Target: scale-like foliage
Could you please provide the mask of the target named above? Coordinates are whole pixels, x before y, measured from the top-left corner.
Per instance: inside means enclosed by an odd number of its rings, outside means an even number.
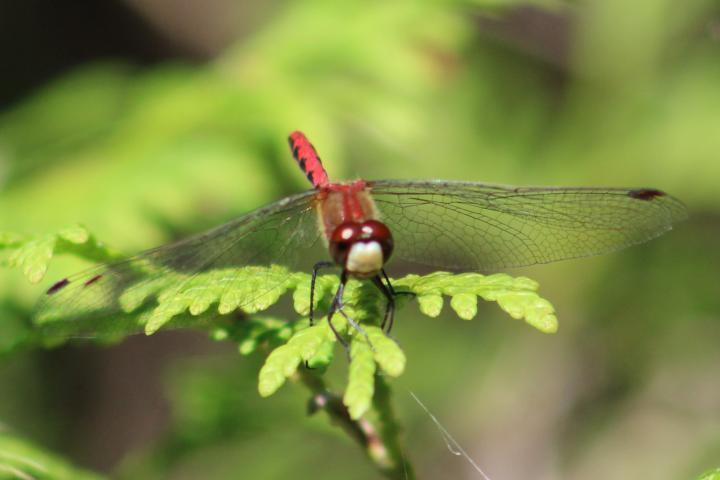
[[[35,321],[40,328],[40,338],[77,335],[116,338],[128,333],[143,331],[148,335],[164,328],[190,327],[207,329],[216,340],[230,339],[237,343],[240,354],[249,354],[260,348],[271,350],[260,372],[258,390],[263,397],[273,394],[304,364],[321,372],[331,363],[337,339],[324,316],[310,327],[308,320],[311,276],[306,273],[290,272],[280,265],[219,269],[194,274],[171,271],[128,286],[118,297],[120,311],[107,316],[101,311],[93,318],[92,301],[75,309],[66,307],[60,312],[42,311]],[[396,289],[404,294],[398,297],[399,305],[414,296],[422,313],[432,317],[439,316],[445,297],[450,297],[450,306],[461,319],[471,319],[477,315],[477,298],[494,301],[514,318],[522,319],[546,334],[557,330],[557,322],[552,305],[537,294],[538,284],[528,278],[505,275],[457,274],[437,272],[425,276],[411,275],[391,281]],[[386,299],[368,282],[350,280],[343,295],[344,313],[361,325],[361,329],[351,328],[345,317],[338,312],[332,319],[334,328],[349,341],[350,363],[348,381],[343,400],[353,419],[362,416],[371,406],[376,371],[395,378],[404,372],[406,358],[399,346],[380,329]],[[28,238],[11,234],[0,235],[0,247],[10,251],[8,265],[22,269],[33,283],[41,280],[53,255],[66,252],[92,261],[117,258],[82,227],[74,227],[52,235]],[[293,307],[302,318],[292,321],[254,315],[268,309],[289,291],[293,291]],[[335,275],[324,275],[317,278],[314,309],[327,311],[339,281]],[[81,312],[83,320],[76,318]]]

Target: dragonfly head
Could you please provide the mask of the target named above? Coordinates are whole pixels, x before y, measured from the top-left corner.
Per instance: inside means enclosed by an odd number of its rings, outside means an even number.
[[[329,241],[330,252],[335,262],[342,266],[352,275],[362,278],[372,277],[378,273],[390,257],[393,249],[393,240],[391,232],[383,223],[376,220],[368,220],[362,223],[354,222],[344,222],[335,229]]]

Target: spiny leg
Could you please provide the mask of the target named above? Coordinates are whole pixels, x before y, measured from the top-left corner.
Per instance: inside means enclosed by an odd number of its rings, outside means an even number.
[[[329,311],[327,317],[327,321],[330,328],[339,342],[343,345],[348,353],[349,355],[349,345],[341,336],[332,323],[332,318],[336,311],[342,308],[342,298],[344,291],[344,289],[348,279],[347,273],[344,269],[341,274],[339,286],[334,297]]]
[[[328,324],[335,335],[338,341],[342,344],[346,351],[348,357],[348,361],[351,361],[350,351],[348,342],[343,338],[340,335],[332,323],[332,318],[335,312],[339,312],[354,329],[364,336],[369,345],[372,350],[374,349],[367,333],[357,322],[344,312],[342,300],[344,289],[348,279],[347,273],[344,269],[341,275],[340,284],[333,300],[328,316]]]
[[[389,325],[385,334],[389,334],[394,323],[394,317],[396,305],[395,298],[401,295],[407,295],[414,298],[417,296],[413,291],[398,291],[394,289],[392,283],[384,269],[380,269],[386,284],[387,289],[392,297],[392,301],[390,301],[386,310],[385,320],[381,326],[384,326],[389,317]],[[381,288],[388,299],[390,299],[385,291]]]
[[[323,268],[327,268],[336,265],[332,262],[328,261],[322,261],[314,264],[311,280],[310,298],[309,317],[309,323],[311,327],[314,323],[314,296],[315,290],[316,280],[319,270]]]
[[[330,328],[336,338],[343,346],[349,355],[349,348],[348,344],[341,336],[332,323],[332,318],[335,312],[342,308],[342,298],[346,282],[347,282],[347,274],[343,271],[341,275],[340,283],[332,301],[330,309],[327,315],[327,321]],[[324,261],[322,262],[318,262],[313,268],[313,273],[311,281],[310,307],[309,318],[310,327],[314,325],[313,310],[314,292],[317,273],[320,269],[335,265],[331,262]],[[305,361],[305,368],[312,369],[309,365],[308,361]]]
[[[397,294],[394,290],[387,275],[383,269],[381,272],[387,284],[383,283],[381,275],[377,275],[372,279],[374,283],[387,299],[387,304],[383,321],[381,325],[381,329],[385,330],[386,334],[389,334],[392,328],[394,321],[395,302],[394,298]],[[387,324],[387,329],[385,328]]]
[[[393,297],[397,295],[399,294],[394,290],[394,289],[390,280],[387,274],[384,269],[381,269],[381,272],[386,282],[388,288]]]
[[[364,336],[368,344],[373,351],[375,350],[372,344],[366,331],[362,328],[360,324],[353,319],[346,313],[344,311],[340,305],[339,311],[350,325],[357,331]]]

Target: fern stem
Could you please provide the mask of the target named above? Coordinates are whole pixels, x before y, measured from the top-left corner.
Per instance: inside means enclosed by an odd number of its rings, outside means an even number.
[[[390,457],[393,458],[395,467],[395,476],[391,478],[415,479],[415,477],[412,467],[404,454],[400,440],[402,429],[396,418],[391,401],[391,390],[383,375],[375,375],[375,394],[373,400],[373,408],[377,413],[379,431]]]
[[[354,440],[359,444],[376,469],[389,479],[406,480],[414,479],[413,471],[401,452],[399,438],[400,429],[390,406],[390,391],[380,376],[376,377],[378,388],[373,406],[378,420],[377,426],[365,417],[356,420],[352,419],[347,408],[344,404],[341,397],[329,391],[323,379],[308,369],[302,368],[298,371],[297,378],[313,393],[308,406],[311,414],[323,409],[328,415],[333,423],[339,426]]]

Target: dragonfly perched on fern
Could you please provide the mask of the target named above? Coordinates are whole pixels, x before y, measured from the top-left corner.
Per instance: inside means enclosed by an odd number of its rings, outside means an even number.
[[[158,247],[128,258],[109,262],[55,282],[47,291],[38,308],[38,322],[48,325],[59,325],[58,319],[75,320],[78,331],[86,318],[92,326],[98,318],[109,318],[122,330],[124,314],[133,313],[148,334],[188,313],[197,317],[217,303],[217,314],[227,314],[237,310],[252,313],[265,309],[289,288],[309,284],[308,315],[313,324],[319,273],[322,268],[337,267],[341,273],[332,298],[325,310],[327,323],[341,344],[347,341],[334,326],[338,313],[357,330],[362,331],[359,321],[346,312],[345,288],[352,278],[373,284],[386,300],[381,326],[388,333],[393,323],[397,290],[384,269],[392,258],[452,271],[488,273],[508,268],[604,253],[655,238],[685,216],[685,207],[673,197],[653,188],[513,187],[462,181],[408,181],[396,180],[331,182],[313,146],[301,132],[293,132],[289,138],[292,154],[314,188],[256,210],[209,231],[169,245]],[[296,271],[312,272],[308,280]]]

